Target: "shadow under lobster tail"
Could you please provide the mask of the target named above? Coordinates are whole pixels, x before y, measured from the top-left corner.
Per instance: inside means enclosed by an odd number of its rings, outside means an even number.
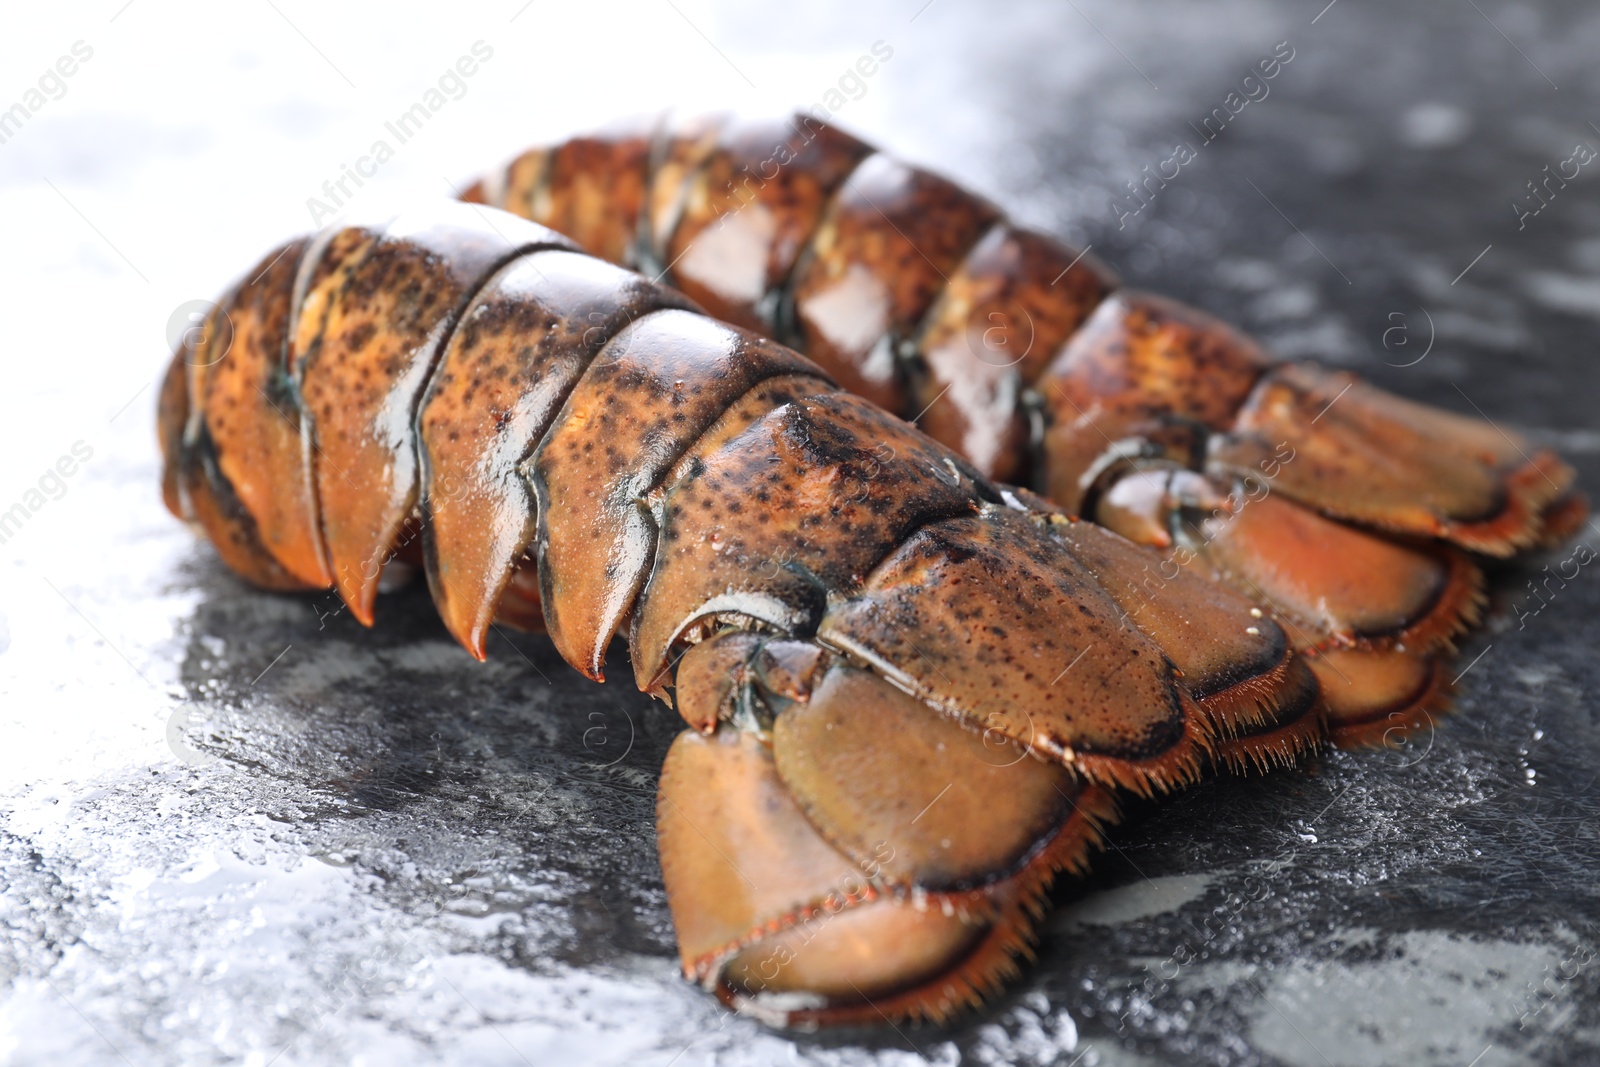
[[[1082,872],[1116,810],[1109,793],[1064,766],[1037,758],[1009,737],[967,730],[868,671],[806,645],[807,671],[798,674],[781,662],[789,648],[757,651],[743,711],[709,735],[687,731],[672,746],[662,772],[659,800],[660,853],[685,974],[742,1011],[784,1026],[910,1019],[943,1020],[995,993],[1027,954],[1047,886],[1058,871]],[[725,699],[702,685],[710,676],[692,671],[678,679],[679,705]],[[743,653],[752,635],[731,634]],[[696,647],[701,656],[726,636]]]

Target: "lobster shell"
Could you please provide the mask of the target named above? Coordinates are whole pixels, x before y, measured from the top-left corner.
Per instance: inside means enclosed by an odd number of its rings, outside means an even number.
[[[988,201],[803,114],[784,121],[662,120],[528,151],[464,196],[554,225],[597,254],[659,274],[715,315],[793,345],[827,370],[840,385],[915,423],[995,480],[1027,484],[1067,513],[1096,521],[1166,554],[1150,587],[1160,597],[1167,575],[1185,569],[1234,588],[1283,625],[1323,682],[1334,739],[1351,744],[1389,740],[1449,705],[1444,662],[1481,613],[1483,580],[1473,555],[1503,558],[1565,540],[1587,514],[1566,463],[1493,426],[1392,397],[1345,374],[1275,361],[1244,336],[1198,310],[1124,288],[1094,257],[1008,220]]]
[[[1203,312],[1121,288],[1103,266],[947,182],[805,117],[787,124],[735,124],[716,118],[622,130],[524,154],[466,195],[523,218],[461,204],[287,243],[226,295],[199,338],[186,339],[160,392],[165,497],[244,578],[271,589],[331,588],[368,625],[386,565],[420,564],[447,629],[478,658],[494,620],[546,630],[567,662],[599,681],[614,637],[626,639],[637,685],[671,702],[687,724],[662,770],[658,823],[663,870],[685,973],[733,1005],[787,1025],[948,1015],[994,991],[1017,968],[1055,873],[1083,870],[1126,792],[1151,797],[1187,786],[1209,767],[1245,770],[1295,762],[1320,741],[1376,742],[1444,708],[1452,643],[1479,616],[1482,578],[1475,556],[1507,556],[1563,538],[1586,512],[1560,459],[1475,422],[1400,400],[1310,365],[1284,365]]]
[[[543,626],[574,668],[599,680],[613,635],[626,637],[637,685],[669,700],[695,729],[675,742],[662,776],[662,860],[686,970],[729,1000],[800,1022],[865,1018],[867,1011],[944,1017],[1012,974],[1052,875],[1084,866],[1123,790],[1153,796],[1192,783],[1206,766],[1290,762],[1316,745],[1323,723],[1315,680],[1282,631],[1225,588],[1182,574],[1158,605],[1141,605],[1137,568],[1156,557],[1105,530],[990,480],[960,456],[834,383],[817,364],[765,337],[699,314],[682,294],[584,254],[550,229],[485,209],[452,203],[379,226],[342,228],[283,245],[223,297],[208,326],[177,352],[160,394],[167,504],[202,529],[237,573],[271,590],[333,588],[361,622],[372,623],[380,575],[396,559],[420,563],[447,628],[477,657],[494,618]],[[952,794],[920,814],[904,810],[921,788],[938,781]],[[781,976],[761,974],[771,953],[782,951]]]

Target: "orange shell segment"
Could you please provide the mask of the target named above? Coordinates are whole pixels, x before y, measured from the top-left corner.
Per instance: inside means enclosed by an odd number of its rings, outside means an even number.
[[[655,568],[634,618],[630,645],[640,688],[654,689],[671,648],[693,628],[723,613],[757,621],[783,634],[804,635],[817,625],[831,596],[853,594],[876,564],[917,527],[934,520],[971,512],[977,505],[976,475],[954,463],[945,451],[859,398],[831,392],[801,396],[767,410],[732,437],[719,430],[690,452],[661,503],[662,526]]]
[[[1036,387],[1048,420],[1043,441],[1045,495],[1070,511],[1079,511],[1101,457],[1131,434],[1154,424],[1187,422],[1218,431],[1229,429],[1240,405],[1272,362],[1254,342],[1207,313],[1146,293],[1120,289],[1102,302],[1037,381]]]
[[[915,343],[920,355],[919,372],[913,376],[910,414],[925,433],[968,457],[985,475],[1008,483],[1021,480],[1027,455],[1027,427],[1019,396],[1115,285],[1115,276],[1093,258],[1049,238],[1002,222],[991,228],[953,272],[921,324]]]
[[[630,267],[636,266],[641,218],[644,211],[652,145],[658,120],[653,118],[619,125],[615,130],[572,139],[550,152],[546,170],[531,196],[529,218],[573,239],[583,249],[612,263]]]
[[[309,242],[304,239],[285,245],[241,293],[230,309],[233,341],[226,355],[209,371],[201,404],[222,472],[242,506],[254,517],[263,544],[281,565],[307,586],[326,587],[332,580],[323,561],[317,531],[317,513],[305,472],[299,399],[288,372],[288,334],[293,317],[292,302],[300,262]]]
[[[817,226],[829,200],[859,162],[872,152],[869,145],[801,114],[788,121],[736,122],[720,130],[715,145],[706,146],[692,168],[658,171],[658,181],[684,183],[675,191],[679,198],[677,214],[658,218],[658,233],[664,235],[662,258],[672,282],[714,316],[734,324],[771,334],[774,329],[772,296],[788,279]]]
[[[804,260],[798,265],[792,285],[794,320],[803,351],[837,379],[843,387],[893,413],[907,416],[907,392],[896,349],[900,342],[910,338],[952,271],[999,215],[993,207],[942,178],[879,154],[867,157],[851,174],[834,198]]]
[[[1315,509],[1379,529],[1446,539],[1466,548],[1504,557],[1539,540],[1542,510],[1571,487],[1573,471],[1547,452],[1531,457],[1527,443],[1487,423],[1401,399],[1346,375],[1307,365],[1284,365],[1263,378],[1239,413],[1234,432],[1213,442],[1212,464],[1232,470],[1251,473],[1263,459],[1286,444],[1296,457],[1283,465],[1274,487]]]
[[[1327,651],[1308,660],[1320,683],[1324,696],[1329,736],[1334,743],[1345,747],[1394,745],[1418,729],[1431,729],[1434,718],[1448,708],[1452,688],[1445,663],[1437,657],[1411,655],[1390,650],[1347,649]]]
[[[491,227],[471,205],[444,205],[394,222],[331,299],[321,345],[306,358],[302,393],[315,433],[314,484],[321,507],[323,532],[336,588],[359,620],[370,625],[379,576],[418,497],[418,471],[413,424],[418,404],[439,351],[472,291],[500,264],[536,247],[565,246],[565,240],[534,224],[503,218]]]
[[[1305,643],[1399,646],[1421,654],[1451,647],[1452,639],[1478,620],[1483,600],[1481,572],[1460,552],[1441,546],[1403,544],[1383,535],[1331,520],[1275,493],[1246,503],[1232,514],[1206,520],[1195,530],[1198,555],[1221,581],[1265,604],[1297,634],[1316,635]]]
[[[1184,688],[1193,696],[1220,738],[1259,736],[1294,723],[1310,724],[1286,735],[1294,744],[1275,752],[1283,762],[1293,762],[1317,737],[1317,685],[1281,628],[1242,594],[1184,570],[1149,548],[1138,546],[1095,524],[1057,521],[1048,530],[1096,577],[1140,631],[1148,635],[1177,666]]]
[[[770,753],[755,735],[726,728],[709,737],[687,730],[674,741],[663,767],[658,800],[658,827],[662,867],[685,973],[692,978],[709,979],[727,953],[777,927],[803,917],[827,899],[861,898],[871,892],[870,877],[815,832],[778,778]]]
[[[436,603],[448,629],[465,647],[480,657],[502,588],[536,537],[536,500],[525,464],[600,349],[632,321],[662,307],[683,306],[679,296],[591,257],[560,250],[533,252],[506,265],[479,289],[451,337],[421,406],[417,424],[424,462],[421,504],[430,521],[425,534],[427,567]]]
[[[873,666],[901,687],[979,729],[993,729],[1055,759],[1073,764],[1087,777],[1151,794],[1193,780],[1213,729],[1178,681],[1173,665],[1156,643],[1124,623],[1122,608],[1104,591],[1096,577],[1024,514],[998,510],[985,515],[952,519],[926,526],[911,537],[873,572],[862,595],[832,607],[818,632],[818,639]]]
[[[565,658],[591,677],[599,679],[607,645],[635,602],[655,557],[656,526],[645,497],[696,440],[721,417],[730,404],[763,380],[815,371],[811,364],[789,349],[693,312],[666,310],[643,317],[621,331],[604,348],[572,392],[529,466],[540,505],[538,560],[547,581],[546,613],[552,640]]]
[[[1071,813],[1071,802],[1083,788],[1079,777],[1061,765],[1032,756],[1024,745],[996,732],[972,730],[890,685],[876,674],[837,663],[824,674],[807,703],[788,706],[773,723],[773,753],[780,778],[822,836],[856,862],[899,884],[940,892],[965,891],[1002,880],[1015,873]]]

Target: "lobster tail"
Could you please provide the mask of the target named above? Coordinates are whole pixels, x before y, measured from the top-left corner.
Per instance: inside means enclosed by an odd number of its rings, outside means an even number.
[[[1053,875],[1083,867],[1120,790],[1150,797],[1189,785],[1209,763],[1291,762],[1321,736],[1316,692],[1283,633],[1241,597],[1187,575],[1158,603],[1139,604],[1139,573],[1160,557],[991,480],[956,454],[833,383],[822,368],[776,342],[696,313],[683,295],[585,255],[545,228],[463,204],[291,243],[225,298],[207,329],[177,353],[160,401],[168,502],[203,525],[225,560],[248,579],[275,589],[333,587],[362,623],[371,623],[379,575],[394,558],[420,563],[447,628],[477,657],[494,618],[542,624],[567,662],[598,680],[613,635],[625,634],[639,687],[670,698],[695,732],[676,743],[662,782],[662,848],[687,970],[732,1001],[811,1022],[888,1014],[939,1018],[986,993],[1014,969]],[[906,784],[942,778],[950,796],[911,812]],[[784,952],[783,975],[761,976],[764,953]]]
[[[1197,310],[1117,287],[1116,278],[1092,258],[1045,235],[1017,228],[985,200],[803,115],[786,124],[700,119],[659,126],[643,184],[630,180],[604,209],[617,219],[643,219],[620,262],[648,264],[724,319],[776,337],[806,353],[846,388],[919,425],[987,477],[1029,483],[1066,511],[1103,523],[1238,591],[1282,623],[1301,652],[1327,656],[1315,673],[1345,689],[1339,737],[1368,736],[1356,721],[1418,721],[1447,704],[1446,686],[1421,684],[1481,610],[1481,577],[1466,553],[1503,558],[1569,537],[1588,512],[1567,465],[1497,427],[1402,400],[1342,374],[1276,362],[1248,339]],[[600,226],[554,176],[553,161],[570,146],[527,153],[479,189],[486,200],[552,224]],[[651,135],[633,130],[629,159]],[[1228,521],[1201,521],[1224,501]],[[1246,515],[1236,502],[1274,498]]]

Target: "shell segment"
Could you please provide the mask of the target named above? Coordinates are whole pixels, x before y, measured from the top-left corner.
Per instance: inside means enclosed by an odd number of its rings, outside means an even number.
[[[447,344],[417,420],[424,467],[421,502],[428,520],[423,536],[435,600],[450,631],[481,658],[488,628],[505,585],[535,539],[537,504],[526,465],[600,352],[631,323],[658,310],[690,306],[678,294],[588,256],[557,250],[532,253],[506,265],[479,290]]]
[[[770,737],[725,726],[709,737],[687,732],[674,743],[663,771],[659,816],[662,864],[686,973],[731,1004],[777,1024],[806,1025],[913,1017],[941,1020],[980,1001],[1016,972],[1016,956],[1025,955],[1047,886],[1057,871],[1082,870],[1116,811],[1107,794],[1067,768],[1040,761],[1008,738],[968,731],[869,672],[831,659],[805,701],[779,710]],[[746,700],[771,700],[774,695],[757,682],[745,682]],[[715,637],[695,651],[738,638],[748,653],[750,634]]]
[[[677,196],[680,206],[676,215],[662,214],[660,226],[653,234],[661,264],[669,268],[673,283],[700,303],[710,314],[734,324],[773,335],[778,301],[801,255],[814,236],[827,205],[861,160],[872,154],[870,147],[850,136],[814,121],[793,123],[741,122],[717,130],[714,141],[693,124],[672,138],[669,158],[678,158],[676,147],[687,142],[695,147],[693,161],[677,172],[663,167],[654,178],[662,196]]]
[[[283,323],[260,321],[263,314],[286,317],[294,264],[281,265],[292,244],[265,258],[245,281],[234,287],[209,313],[199,329],[186,331],[162,388],[158,423],[165,456],[164,497],[174,513],[201,526],[228,566],[262,587],[285,590],[307,588],[306,582],[278,561],[261,534],[260,519],[240,498],[224,467],[237,468],[232,452],[222,456],[212,427],[221,427],[224,445],[239,446],[259,428],[251,423],[246,384],[271,357],[273,341]],[[248,368],[241,374],[228,365],[236,359]],[[235,339],[242,332],[245,342],[234,355]],[[223,387],[212,389],[212,378],[221,378]],[[252,493],[252,503],[263,504],[260,493]]]
[[[1002,222],[990,229],[949,277],[933,307],[926,313],[912,345],[918,358],[908,361],[912,393],[909,412],[923,431],[967,456],[985,474],[1000,481],[1018,481],[1028,475],[1030,431],[1021,395],[1116,284],[1114,275],[1095,259],[1048,237]]]
[[[795,334],[803,350],[836,377],[843,387],[892,412],[906,413],[907,389],[898,355],[899,345],[909,340],[955,268],[999,216],[996,209],[941,178],[878,154],[864,160],[837,191],[789,288]]]
[[[662,311],[633,322],[606,345],[573,391],[528,467],[539,502],[538,558],[550,635],[564,656],[599,681],[606,647],[638,596],[654,557],[656,526],[645,498],[691,445],[722,416],[732,402],[764,380],[814,372],[813,365],[786,348],[690,312]]]
[[[314,434],[313,478],[335,587],[357,618],[370,625],[379,575],[393,553],[401,528],[417,501],[419,480],[414,425],[417,407],[442,346],[475,288],[504,262],[535,248],[569,246],[565,239],[529,222],[496,228],[485,221],[477,208],[459,207],[454,210],[405,217],[391,224],[330,299],[321,338],[304,363],[302,391]]]
[[[1124,622],[1122,611],[1096,579],[1029,518],[1007,509],[930,524],[909,538],[871,574],[863,594],[832,609],[817,632],[819,640],[861,659],[907,690],[982,729],[992,729],[1079,768],[1090,777],[1151,794],[1195,779],[1210,733],[1191,697],[1179,685],[1172,663],[1154,642]]]
[[[1536,453],[1527,443],[1488,424],[1389,395],[1350,376],[1307,365],[1285,365],[1264,378],[1238,412],[1232,432],[1217,441],[1212,451],[1212,464],[1227,469],[1252,469],[1275,442],[1287,442],[1301,458],[1285,468],[1279,481],[1284,492],[1317,510],[1379,529],[1443,539],[1472,550],[1504,557],[1538,542],[1544,509],[1570,491],[1574,473],[1549,452]]]
[[[914,530],[930,521],[974,511],[985,491],[971,469],[862,400],[839,393],[799,398],[771,409],[741,432],[692,457],[684,476],[663,498],[661,550],[633,630],[634,666],[641,688],[655,686],[672,647],[693,627],[721,616],[740,617],[782,633],[808,635],[816,629],[832,598],[854,595],[872,568]]]

